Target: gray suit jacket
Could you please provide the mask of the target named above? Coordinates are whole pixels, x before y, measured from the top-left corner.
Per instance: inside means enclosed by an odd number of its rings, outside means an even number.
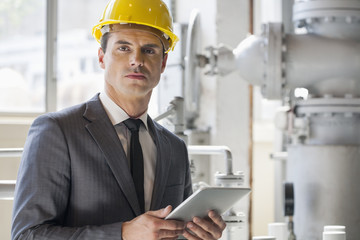
[[[104,109],[97,95],[88,102],[59,112],[46,114],[36,119],[30,129],[25,146],[19,171],[15,194],[12,230],[12,239],[121,239],[121,226],[123,221],[131,220],[140,214],[140,210],[132,178],[123,148],[115,130]],[[171,205],[175,208],[192,193],[190,172],[186,146],[183,141],[149,118],[148,125],[154,134],[157,150],[156,171],[151,209],[156,210]]]

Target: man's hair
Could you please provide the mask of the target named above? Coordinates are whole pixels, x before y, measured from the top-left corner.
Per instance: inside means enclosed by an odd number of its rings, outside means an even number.
[[[106,52],[107,45],[110,34],[108,31],[107,34],[106,32],[103,36],[102,34],[101,41],[101,47],[104,53]]]

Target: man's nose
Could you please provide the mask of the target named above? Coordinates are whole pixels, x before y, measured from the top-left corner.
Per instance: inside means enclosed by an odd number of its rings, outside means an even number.
[[[130,65],[133,66],[137,67],[139,66],[143,66],[144,64],[144,60],[143,55],[141,50],[134,50],[132,54],[130,60]]]

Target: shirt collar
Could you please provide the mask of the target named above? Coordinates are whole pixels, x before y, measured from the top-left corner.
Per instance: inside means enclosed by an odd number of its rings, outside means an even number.
[[[114,102],[105,92],[101,92],[99,96],[100,99],[105,109],[105,110],[113,125],[116,125],[130,118],[125,111]],[[147,111],[146,111],[138,118],[141,119],[146,128],[147,129],[148,129],[147,120]]]

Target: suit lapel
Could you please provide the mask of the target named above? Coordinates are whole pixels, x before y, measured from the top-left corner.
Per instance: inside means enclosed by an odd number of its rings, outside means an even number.
[[[127,159],[124,151],[115,129],[108,117],[97,95],[93,99],[88,102],[84,117],[90,121],[86,126],[85,126],[103,153],[108,164],[112,172],[133,210],[136,216],[141,214],[132,177],[128,167]]]
[[[151,118],[148,115],[148,125],[151,129],[153,131],[157,150],[157,154],[154,185],[151,204],[150,210],[158,210],[161,206],[162,199],[164,194],[170,166],[171,162],[171,153],[172,155],[171,149],[169,145],[168,139],[163,135],[165,134],[160,134],[163,128],[153,122]]]

